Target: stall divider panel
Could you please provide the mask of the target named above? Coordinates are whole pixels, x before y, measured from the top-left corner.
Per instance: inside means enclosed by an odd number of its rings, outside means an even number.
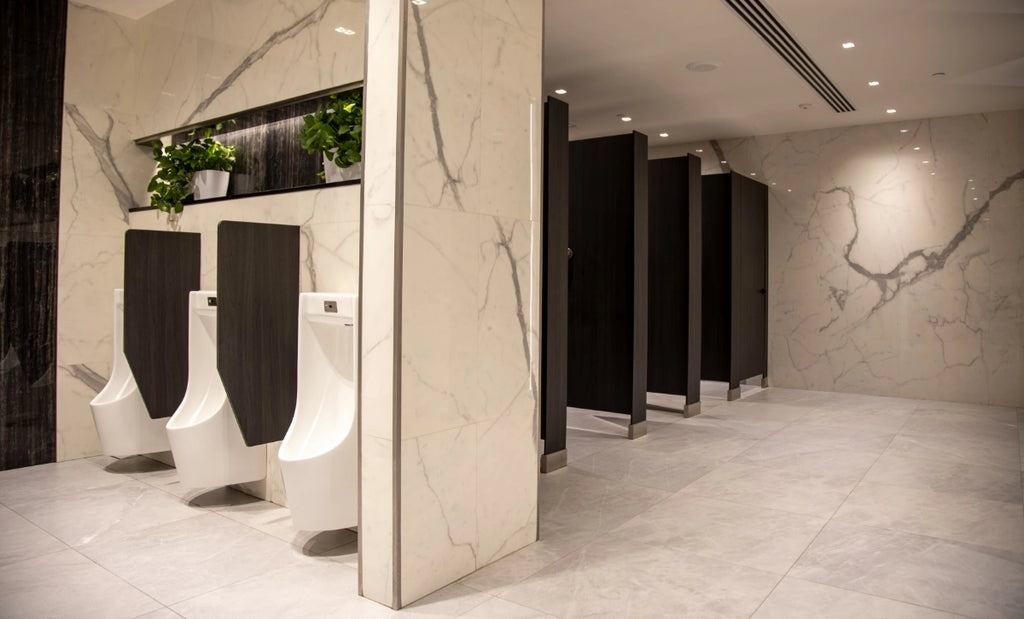
[[[124,353],[150,417],[154,419],[171,417],[184,397],[188,376],[188,342],[189,292],[200,289],[201,257],[200,233],[193,233],[129,229],[125,234],[124,265]]]
[[[647,200],[647,138],[642,133],[570,142],[569,243],[573,255],[569,261],[568,342],[568,406],[628,414],[630,439],[646,434],[648,204]]]
[[[544,185],[543,258],[544,270],[542,300],[542,345],[543,371],[541,377],[541,429],[544,446],[541,462],[541,472],[546,473],[566,466],[567,382],[568,275],[569,173],[568,104],[550,96],[545,104],[544,129]]]
[[[297,384],[297,336],[299,281],[299,226],[223,221],[218,226],[217,297],[217,367],[246,443],[250,446],[283,440],[294,413]]]
[[[701,192],[700,159],[694,155],[689,156],[654,160],[649,162],[649,209],[650,213],[649,316],[648,391],[686,397],[685,405],[679,409],[687,418],[700,413],[701,271]]]

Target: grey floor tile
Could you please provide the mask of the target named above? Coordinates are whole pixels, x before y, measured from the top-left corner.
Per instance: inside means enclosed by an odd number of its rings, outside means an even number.
[[[67,549],[67,545],[16,513],[0,505],[0,566],[1,566]]]
[[[301,556],[287,543],[212,513],[205,513],[195,517],[149,528],[127,536],[80,547],[81,552],[99,564],[167,606],[288,564]]]
[[[765,402],[753,397],[746,401],[741,400],[726,403],[710,411],[717,417],[736,419],[747,421],[759,421],[792,422],[804,419],[815,409],[808,407],[785,403]]]
[[[772,436],[773,440],[799,443],[833,449],[853,451],[872,452],[880,453],[888,447],[896,434],[895,430],[866,427],[836,426],[814,423],[793,423]]]
[[[672,548],[686,553],[729,562],[779,574],[785,574],[826,523],[827,519],[762,508],[752,509],[746,505],[689,495],[681,493],[669,498],[630,520],[612,532],[616,538],[633,541],[639,544]]]
[[[1002,442],[1013,443],[1018,441],[1016,415],[1012,415],[1012,420],[1002,416],[998,419],[986,415],[949,411],[919,410],[911,416],[901,430],[902,434],[913,435],[936,436],[971,437],[998,443]]]
[[[401,616],[423,617],[458,616],[471,611],[492,598],[474,589],[459,583],[453,583],[404,607],[401,612]]]
[[[868,471],[879,458],[878,452],[865,452],[844,450],[769,438],[758,443],[734,457],[730,462],[772,468],[785,469],[809,474],[826,473],[840,477],[859,479]]]
[[[876,484],[861,484],[850,496],[835,515],[834,520],[886,528],[1005,550],[1014,553],[1024,563],[1024,509],[1023,505],[918,489]]]
[[[276,617],[301,619],[307,617],[330,616],[362,616],[355,611],[365,610],[374,603],[358,597],[358,573],[351,568],[331,561],[310,560],[280,567],[175,604],[170,608],[184,617],[221,617],[225,618]],[[388,616],[392,613],[380,606],[380,616]]]
[[[539,488],[541,521],[572,526],[580,530],[608,530],[615,527],[671,494],[660,490],[632,486],[579,472],[571,467],[543,475]]]
[[[804,423],[843,427],[875,429],[888,433],[894,433],[902,429],[913,415],[913,408],[861,408],[854,406],[835,407],[825,406],[811,411],[806,417],[800,420]]]
[[[883,454],[864,477],[863,482],[929,490],[990,500],[1022,504],[1021,473],[1016,469],[957,463],[931,459],[909,458],[891,454]]]
[[[752,619],[792,619],[796,618],[837,619],[859,619],[874,618],[897,619],[954,619],[956,615],[920,606],[846,590],[791,577],[785,577],[754,615]]]
[[[893,438],[885,453],[913,458],[923,458],[958,463],[1010,468],[1017,466],[1020,459],[1020,446],[1010,440],[993,441],[977,436],[960,436],[953,434],[907,434],[902,432]]]
[[[42,498],[52,497],[69,491],[75,492],[119,484],[125,481],[122,477],[105,471],[102,466],[113,459],[105,458],[89,458],[55,463],[51,463],[23,468],[0,471],[0,504],[10,507],[21,502]]]
[[[1024,616],[1024,565],[992,549],[890,530],[832,521],[823,531],[790,572],[790,576],[846,589],[978,618]]]
[[[629,484],[673,492],[677,491],[712,470],[717,464],[717,460],[709,457],[703,458],[691,451],[683,451],[666,453],[649,450],[645,443],[638,445],[622,445],[574,461],[570,467],[595,476]]]
[[[492,598],[460,616],[478,619],[546,619],[554,616],[511,602],[496,598]]]
[[[833,514],[855,487],[858,480],[824,474],[809,474],[786,469],[776,469],[730,463],[722,465],[679,492],[683,494],[689,494],[789,512],[828,518]]]
[[[501,595],[505,599],[559,617],[745,617],[751,614],[781,577],[751,568],[683,553],[667,548],[639,544],[627,539],[609,539],[593,543],[569,555]]]
[[[61,551],[0,567],[0,615],[7,617],[19,617],[132,618],[160,608],[160,603],[71,549]]]

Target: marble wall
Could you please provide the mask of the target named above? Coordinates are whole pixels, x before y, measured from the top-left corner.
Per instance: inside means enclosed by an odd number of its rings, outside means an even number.
[[[176,0],[136,21],[73,2],[69,3],[64,114],[64,148],[61,169],[60,240],[58,287],[58,392],[57,415],[58,459],[69,459],[100,453],[88,403],[109,376],[111,357],[110,290],[122,284],[124,231],[129,227],[161,228],[167,225],[152,211],[133,211],[149,203],[145,188],[154,169],[148,148],[133,144],[136,138],[170,131],[179,126],[363,80],[365,0]],[[220,219],[285,223],[302,225],[303,291],[356,290],[358,269],[358,187],[337,187],[186,207],[181,229],[203,233],[203,286],[215,287],[215,228]],[[278,484],[269,481],[270,489],[255,488],[257,494],[282,501]],[[341,25],[356,31],[351,37],[334,31]]]
[[[63,39],[67,12],[65,0],[47,0],[33,3],[4,3],[0,9],[0,132],[0,254],[0,412],[0,470],[51,462],[55,459],[55,386],[57,225],[64,56]]]
[[[718,141],[651,150],[652,158],[695,152],[701,155],[705,174],[732,168],[770,186],[769,249],[769,378],[775,386],[1017,406],[1024,405],[1024,223],[1024,110],[1019,110]]]
[[[541,65],[543,0],[436,0],[420,6],[400,0],[371,0],[367,80],[367,148],[364,190],[363,307],[396,308],[371,316],[362,310],[362,457],[361,578],[363,595],[391,606],[401,607],[534,541],[537,534],[537,432],[539,349]]]

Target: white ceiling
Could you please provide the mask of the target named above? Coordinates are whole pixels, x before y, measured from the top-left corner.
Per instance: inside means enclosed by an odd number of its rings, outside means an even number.
[[[546,0],[544,82],[547,94],[561,87],[569,92],[558,96],[569,103],[572,140],[636,130],[647,134],[653,146],[719,138],[728,138],[1009,109],[1024,108],[1024,0],[763,0],[775,15],[857,109],[853,112],[835,113],[723,0]],[[691,62],[716,62],[721,68],[699,74],[685,69]],[[629,124],[617,120],[619,113],[634,118]],[[841,44],[852,40],[857,46],[846,51]],[[664,130],[670,138],[657,137]],[[881,85],[867,86],[872,79]]]

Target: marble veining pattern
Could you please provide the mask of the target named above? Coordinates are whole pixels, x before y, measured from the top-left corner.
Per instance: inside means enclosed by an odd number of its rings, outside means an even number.
[[[704,158],[704,173],[718,173],[727,167],[769,185],[769,377],[774,385],[790,387],[1016,406],[1024,404],[1024,268],[1024,141],[1024,110],[1020,110],[700,143],[652,150],[653,158],[711,149],[721,158]]]

